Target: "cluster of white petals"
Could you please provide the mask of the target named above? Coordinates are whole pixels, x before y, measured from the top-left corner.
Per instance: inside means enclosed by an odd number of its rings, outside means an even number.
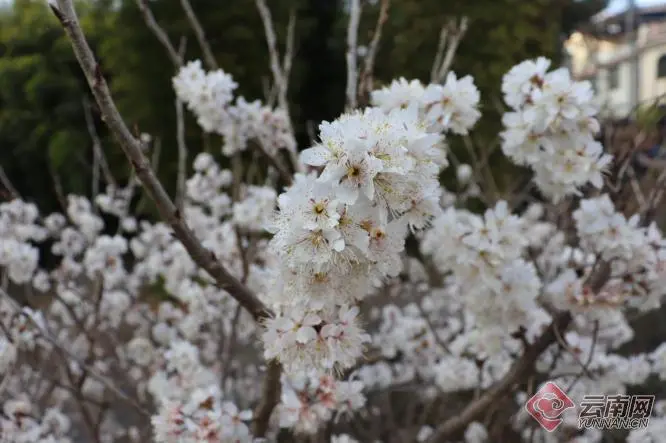
[[[206,131],[224,136],[223,154],[230,156],[237,152],[246,150],[250,141],[256,142],[265,151],[273,155],[279,149],[295,150],[296,143],[292,133],[288,115],[284,110],[267,107],[257,100],[249,102],[242,96],[237,97],[234,104],[234,92],[238,85],[231,76],[220,69],[209,72],[203,70],[200,59],[185,64],[173,79],[173,85],[178,97],[197,118],[199,125]]]
[[[335,413],[350,413],[364,407],[366,399],[361,392],[364,387],[363,383],[356,381],[348,382],[336,380],[333,376],[323,376],[310,372],[303,372],[297,376],[289,377],[283,375],[282,386],[282,396],[278,411],[280,427],[294,429],[296,433],[314,434],[327,422],[332,419]]]
[[[603,184],[602,174],[613,158],[604,152],[602,144],[593,139],[600,127],[596,117],[598,110],[593,101],[593,89],[588,81],[573,81],[567,68],[561,68],[548,72],[551,62],[542,57],[535,60],[525,61],[513,67],[503,78],[502,89],[505,101],[512,109],[503,116],[503,122],[506,128],[502,135],[502,147],[504,154],[517,164],[529,166],[535,173],[534,180],[544,194],[556,201],[567,195],[576,193],[583,185],[590,183],[600,189]]]
[[[417,80],[408,81],[403,78],[393,81],[389,86],[372,92],[371,96],[373,105],[386,111],[416,107],[420,112],[422,121],[426,123],[430,130],[465,135],[474,126],[481,116],[478,106],[480,99],[480,94],[471,76],[466,76],[458,79],[454,72],[449,72],[443,85],[434,83],[424,86]]]
[[[363,353],[363,344],[370,339],[358,325],[358,309],[350,306],[361,300],[388,278],[398,276],[402,270],[401,256],[407,232],[424,228],[441,212],[438,174],[446,164],[442,134],[430,130],[417,107],[386,111],[373,107],[347,114],[332,122],[320,125],[320,143],[300,153],[304,164],[320,169],[320,173],[297,176],[294,184],[278,198],[279,210],[273,221],[271,247],[281,263],[271,300],[278,314],[266,323],[267,330],[264,336],[266,358],[278,358],[291,373],[314,366],[324,370],[350,368]]]
[[[482,217],[461,209],[449,208],[434,222],[433,227],[423,238],[421,248],[424,254],[431,255],[436,266],[444,272],[452,271],[467,313],[471,314],[473,322],[477,325],[479,334],[484,334],[478,340],[485,341],[488,345],[501,343],[520,327],[528,328],[538,305],[536,300],[541,288],[541,282],[534,264],[522,258],[529,243],[525,234],[527,222],[509,213],[507,203],[501,200],[494,208],[488,209]]]
[[[69,436],[72,424],[68,416],[62,411],[57,408],[49,408],[43,411],[39,411],[26,394],[4,401],[0,418],[0,437],[2,441],[18,443],[72,443],[73,441]]]
[[[252,412],[248,410],[240,411],[233,401],[224,401],[214,373],[200,364],[198,349],[189,342],[175,341],[164,355],[163,369],[154,373],[148,384],[148,388],[158,404],[159,413],[152,418],[156,443],[168,443],[172,442],[193,443],[207,441],[235,443],[252,442],[253,440],[246,422],[252,418]]]

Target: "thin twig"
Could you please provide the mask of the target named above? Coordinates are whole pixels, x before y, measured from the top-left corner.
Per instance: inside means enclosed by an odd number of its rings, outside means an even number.
[[[598,342],[599,332],[599,322],[597,319],[594,323],[593,336],[590,352],[586,361],[583,366],[583,370],[581,370],[567,388],[565,392],[571,392],[571,390],[584,374],[592,378],[593,374],[590,372],[589,367],[593,360],[597,342]]]
[[[556,339],[559,345],[569,353],[577,364],[581,367],[582,372],[590,378],[593,378],[592,374],[590,374],[586,366],[582,361],[575,351],[575,349],[572,349],[561,334],[557,328],[554,330]]]
[[[268,47],[271,71],[273,75],[274,83],[276,87],[278,96],[278,106],[282,108],[286,111],[288,110],[286,95],[287,91],[287,84],[280,62],[280,55],[277,46],[277,40],[275,32],[271,13],[264,0],[254,0],[263,23],[265,35]]]
[[[93,150],[95,158],[98,159],[105,182],[114,188],[116,188],[117,184],[114,178],[103,150],[101,141],[95,127],[92,111],[92,107],[87,97],[84,96],[82,101],[83,103],[84,114],[88,132],[93,142]]]
[[[4,186],[6,190],[10,195],[11,199],[15,199],[20,198],[20,195],[16,189],[11,182],[5,171],[0,164],[0,183]]]
[[[347,51],[346,55],[347,67],[347,76],[346,97],[348,110],[357,108],[357,79],[358,75],[357,60],[357,50],[358,31],[361,13],[361,5],[360,0],[350,0],[350,13],[347,34]]]
[[[489,389],[477,399],[468,404],[459,414],[441,423],[427,441],[429,443],[435,443],[448,440],[454,434],[465,429],[467,425],[477,419],[502,397],[510,393],[516,383],[523,379],[533,371],[535,362],[540,355],[552,344],[556,341],[553,329],[565,330],[572,321],[571,313],[565,312],[557,315],[543,334],[536,339],[530,347],[526,348],[523,354],[512,366],[507,373],[496,385]]]
[[[181,0],[181,5],[194,32],[203,53],[205,62],[209,69],[213,70],[217,70],[218,66],[205,34],[203,28],[190,4],[189,0]]]
[[[277,361],[273,360],[268,362],[266,374],[264,380],[261,400],[254,412],[253,427],[253,436],[259,438],[264,437],[268,429],[270,418],[279,401],[281,393],[281,366]]]
[[[437,82],[442,82],[444,81],[453,61],[453,59],[457,51],[460,42],[466,33],[468,28],[468,21],[467,17],[463,17],[460,22],[460,23],[451,34],[451,38],[448,42],[446,53],[438,72],[437,77]]]
[[[231,324],[229,335],[224,345],[222,353],[221,385],[222,389],[225,389],[226,384],[229,374],[229,370],[232,358],[232,352],[235,344],[237,333],[238,325],[241,315],[241,306],[237,304]]]
[[[0,293],[10,304],[16,313],[26,317],[40,333],[40,336],[57,349],[72,362],[76,363],[80,367],[87,372],[101,383],[118,397],[133,406],[141,414],[149,417],[151,414],[147,411],[133,399],[116,387],[114,383],[101,374],[95,369],[82,361],[63,346],[59,344],[57,340],[30,315],[24,312],[12,297],[4,290],[0,288]]]
[[[51,164],[49,164],[49,172],[53,181],[54,189],[57,199],[64,213],[67,213],[68,201],[63,189],[62,184],[60,177],[55,170]]]
[[[437,82],[439,70],[444,56],[444,52],[446,48],[446,44],[451,26],[450,24],[445,24],[441,29],[438,43],[438,47],[431,70],[431,83]]]
[[[289,78],[292,67],[294,52],[296,13],[293,8],[290,12],[285,48],[285,52],[281,65],[279,50],[277,46],[277,40],[272,17],[270,10],[266,4],[265,0],[254,0],[263,24],[265,36],[269,53],[270,67],[273,77],[274,84],[270,91],[269,95],[274,92],[277,97],[278,107],[285,112],[289,131],[293,136],[293,129],[289,109],[288,94]],[[298,158],[296,151],[290,148],[289,153],[290,159],[295,172],[302,172],[303,167]],[[284,175],[282,170],[280,175]]]
[[[436,344],[437,344],[445,351],[450,352],[446,343],[442,340],[437,331],[434,325],[430,319],[427,312],[426,312],[421,303],[421,300],[417,300],[415,304],[431,333],[432,334]]]
[[[359,90],[358,94],[359,98],[364,98],[373,90],[373,77],[374,65],[381,37],[383,27],[388,18],[390,4],[390,0],[382,0],[381,3],[379,15],[370,45],[364,61],[364,66],[359,83]]]
[[[287,185],[291,185],[293,181],[293,177],[287,167],[279,156],[278,151],[274,155],[269,152],[259,140],[257,143],[258,149],[269,161],[272,167],[276,170],[279,175]]]
[[[165,49],[172,63],[177,67],[182,64],[182,55],[178,53],[172,44],[167,34],[161,26],[156,21],[147,3],[147,0],[136,0],[136,2],[148,27],[153,33]]]
[[[175,103],[176,110],[177,130],[178,162],[177,188],[176,197],[176,204],[180,211],[184,211],[186,188],[186,175],[188,152],[185,135],[184,110],[184,104],[177,96]],[[186,43],[186,38],[182,37],[180,45],[179,52],[180,59],[182,60],[185,51]]]
[[[282,73],[284,84],[285,105],[287,105],[286,95],[288,91],[288,82],[292,68],[294,53],[296,18],[296,12],[293,7],[290,12],[287,30],[286,44],[282,67]]]

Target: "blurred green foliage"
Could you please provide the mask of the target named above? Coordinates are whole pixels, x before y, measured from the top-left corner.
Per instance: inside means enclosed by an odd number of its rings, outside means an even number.
[[[36,201],[46,212],[58,209],[53,177],[61,181],[65,191],[91,195],[92,142],[85,123],[83,101],[89,92],[65,35],[43,0],[16,0],[12,6],[0,11],[0,162],[21,194]],[[559,60],[563,36],[575,25],[603,7],[604,0],[446,0],[393,0],[376,61],[376,87],[398,76],[428,80],[441,29],[450,17],[467,15],[471,23],[452,67],[460,75],[472,74],[483,95],[484,118],[475,132],[475,142],[483,148],[492,144],[500,124],[499,84],[505,71],[518,61],[541,54]],[[97,0],[78,3],[81,22],[107,76],[119,108],[130,127],[160,139],[162,147],[158,172],[170,192],[174,193],[176,169],[175,108],[171,79],[175,71],[164,50],[144,23],[135,0]],[[269,2],[282,53],[290,11],[297,12],[295,58],[290,84],[291,111],[300,144],[308,144],[308,131],[322,120],[335,118],[343,109],[346,68],[344,63],[346,22],[343,0],[282,0]],[[233,75],[239,85],[238,93],[249,99],[262,99],[271,80],[267,48],[262,24],[253,0],[191,0],[221,68]],[[161,26],[166,30],[175,46],[184,38],[188,60],[200,57],[201,51],[177,0],[152,0],[148,3]],[[96,128],[116,179],[122,182],[129,176],[129,167],[95,113]],[[187,141],[191,155],[205,149],[218,153],[219,138],[203,135],[190,113],[186,113]],[[359,41],[363,45],[371,40],[379,5],[364,5]]]

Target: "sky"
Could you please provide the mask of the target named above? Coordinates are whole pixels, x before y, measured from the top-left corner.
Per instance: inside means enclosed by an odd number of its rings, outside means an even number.
[[[611,0],[610,4],[606,10],[605,13],[613,14],[621,12],[626,8],[628,4],[628,0]],[[637,7],[641,7],[652,6],[662,4],[666,4],[666,0],[636,0]]]

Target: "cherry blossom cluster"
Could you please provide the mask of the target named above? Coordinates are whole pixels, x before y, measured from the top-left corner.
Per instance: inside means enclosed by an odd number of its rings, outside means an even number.
[[[352,366],[361,355],[368,338],[358,324],[358,309],[350,306],[370,293],[375,286],[387,277],[395,277],[402,271],[401,254],[408,229],[423,229],[440,211],[439,201],[441,194],[437,179],[439,171],[445,166],[440,133],[428,131],[415,108],[393,110],[387,113],[376,107],[344,115],[334,122],[321,124],[319,144],[302,152],[301,159],[305,164],[322,169],[320,174],[298,175],[294,184],[278,198],[279,211],[273,221],[271,247],[280,260],[282,269],[278,273],[274,303],[279,315],[267,322],[265,358],[278,358],[291,372],[313,366],[324,369],[342,369]]]
[[[6,269],[8,278],[13,282],[19,284],[30,282],[37,269],[39,254],[38,250],[31,242],[39,242],[45,239],[47,235],[47,231],[37,224],[38,210],[34,204],[25,204],[17,199],[9,202],[0,204],[0,266]]]
[[[573,326],[537,360],[537,370],[566,389],[567,394],[578,404],[590,393],[612,395],[627,393],[630,387],[642,386],[652,375],[664,379],[666,346],[660,346],[651,352],[628,355],[615,353],[618,348],[632,340],[634,333],[625,315],[635,309],[644,310],[657,308],[664,296],[662,267],[660,257],[664,238],[654,224],[644,227],[637,226],[635,217],[629,220],[617,212],[607,195],[581,201],[573,216],[579,242],[577,248],[565,247],[561,233],[553,236],[554,226],[542,221],[540,207],[530,207],[522,217],[512,216],[515,239],[522,238],[523,242],[504,240],[499,244],[518,249],[522,253],[503,251],[500,257],[510,258],[508,263],[523,263],[528,249],[537,256],[532,260],[539,273],[531,278],[538,286],[546,286],[544,293],[532,298],[523,315],[516,315],[512,322],[502,323],[503,306],[490,307],[502,330],[519,333],[492,336],[493,326],[477,322],[486,310],[467,302],[467,297],[480,290],[465,285],[465,278],[477,274],[475,284],[489,291],[498,284],[482,272],[492,263],[492,255],[484,252],[481,259],[465,259],[469,241],[478,247],[480,243],[469,235],[473,226],[485,236],[512,227],[506,216],[498,221],[497,210],[507,211],[503,202],[481,216],[450,208],[435,222],[422,241],[422,246],[443,273],[452,272],[436,295],[438,302],[424,296],[421,306],[385,307],[380,328],[384,335],[377,335],[377,342],[385,343],[386,355],[394,355],[399,348],[402,362],[391,365],[380,364],[358,371],[361,380],[381,380],[389,386],[393,380],[410,381],[417,378],[431,380],[444,392],[462,392],[491,387],[510,369],[514,356],[552,319],[544,307],[569,310],[574,314]],[[567,442],[601,442],[604,434],[599,430],[586,430],[572,441],[565,436],[577,431],[577,414],[564,415],[565,423],[553,434],[532,426],[535,421],[519,407],[521,412],[514,416],[512,426],[526,441]],[[601,290],[593,292],[585,282],[601,260],[611,262],[610,273]],[[656,435],[652,428],[631,431],[630,437],[636,439]],[[416,286],[426,286],[422,268],[410,274]],[[404,369],[405,360],[417,363],[417,372],[408,375]],[[523,405],[532,394],[517,392],[515,405]],[[661,423],[663,414],[657,407],[655,422]],[[587,297],[584,304],[571,295],[577,287],[577,297]],[[488,252],[493,242],[486,238],[484,243]],[[487,294],[482,303],[493,301],[493,295]],[[501,295],[511,295],[509,288],[503,288]],[[510,306],[513,301],[508,297],[504,302]],[[567,284],[561,282],[566,274]],[[457,224],[451,221],[457,215]]]
[[[57,408],[50,408],[42,412],[38,411],[27,395],[10,399],[3,403],[2,413],[0,417],[0,437],[3,441],[21,443],[35,442],[68,443],[72,442],[68,435],[72,424],[68,416],[62,411]]]
[[[444,85],[433,83],[425,86],[418,80],[407,81],[403,78],[393,80],[389,86],[372,92],[371,96],[373,105],[378,107],[388,112],[394,109],[402,109],[413,107],[418,109],[424,122],[428,125],[431,130],[439,132],[450,132],[454,134],[466,135],[475,124],[481,116],[478,106],[480,99],[480,94],[471,76],[466,76],[459,79],[453,71],[447,75]]]
[[[229,124],[230,118],[228,108],[233,101],[234,91],[238,86],[231,76],[222,70],[218,70],[207,73],[202,67],[201,60],[195,60],[184,65],[173,79],[173,84],[177,97],[185,103],[190,111],[194,113],[200,126],[207,132],[222,132],[224,126]]]
[[[509,213],[507,202],[501,201],[494,208],[487,209],[482,217],[464,210],[449,208],[433,224],[433,228],[423,237],[421,248],[424,254],[432,255],[434,262],[442,272],[449,270],[454,274],[460,293],[464,295],[465,308],[484,335],[478,339],[487,343],[501,344],[508,334],[520,327],[528,327],[534,311],[538,310],[536,299],[542,287],[535,265],[522,257],[529,242],[524,233],[526,223],[518,217]]]
[[[366,400],[361,392],[364,387],[363,383],[359,381],[340,381],[329,375],[322,375],[310,372],[303,372],[296,376],[288,377],[283,374],[281,401],[278,409],[279,423],[281,427],[294,429],[296,433],[315,434],[323,424],[333,419],[336,413],[343,414],[355,411],[363,407]]]
[[[282,109],[273,109],[264,105],[259,101],[248,102],[244,97],[238,96],[233,104],[234,92],[238,85],[231,76],[220,69],[209,72],[203,70],[200,59],[185,64],[173,79],[173,85],[177,96],[197,118],[197,122],[206,131],[224,136],[223,153],[228,156],[246,149],[250,141],[256,141],[264,151],[273,154],[280,149],[295,150],[295,145],[288,114]]]
[[[617,212],[607,193],[599,197],[583,200],[573,216],[580,241],[579,246],[578,268],[586,272],[591,272],[594,268],[594,264],[602,261],[610,264],[610,278],[598,294],[586,288],[574,269],[568,267],[551,285],[547,292],[558,294],[565,294],[566,298],[556,303],[561,307],[584,309],[604,307],[611,308],[631,307],[645,311],[658,308],[665,293],[664,285],[666,274],[665,260],[666,256],[666,243],[660,231],[654,223],[646,227],[639,226],[640,219],[637,214],[628,219],[622,214]]]
[[[3,277],[0,289],[0,320],[3,332],[0,342],[0,361],[5,387],[11,398],[50,396],[47,403],[58,412],[73,400],[69,391],[44,383],[39,392],[26,393],[21,386],[39,378],[42,371],[53,365],[54,377],[79,386],[87,402],[100,402],[110,394],[106,384],[78,362],[88,358],[98,377],[119,377],[132,387],[138,399],[161,405],[153,419],[155,439],[172,442],[176,434],[186,441],[198,441],[206,435],[219,441],[251,441],[246,421],[251,415],[234,407],[236,403],[221,394],[241,390],[245,401],[254,401],[258,388],[251,381],[257,376],[251,369],[249,378],[230,377],[220,385],[219,346],[220,336],[231,337],[239,345],[246,343],[257,330],[247,313],[234,314],[236,304],[227,293],[210,284],[210,277],[200,271],[166,225],[136,220],[126,212],[131,191],[109,187],[106,193],[97,197],[97,208],[85,197],[69,196],[65,214],[40,215],[35,206],[18,199],[0,205],[3,242],[8,262],[2,264]],[[194,159],[195,174],[188,182],[188,197],[183,213],[201,241],[241,279],[243,266],[234,221],[243,224],[257,217],[256,208],[267,207],[264,213],[271,214],[276,195],[267,205],[265,193],[244,189],[239,203],[247,209],[235,208],[225,190],[230,184],[229,171],[221,169],[209,156],[203,154]],[[9,412],[2,432],[12,441],[38,441],[51,424],[38,422],[45,412],[22,400],[16,404],[31,411],[26,417]],[[140,424],[118,428],[116,412],[102,416],[99,429],[113,438],[129,437],[131,441],[141,441]],[[5,293],[6,282],[16,285],[23,284],[33,300],[39,302],[40,298],[50,301],[40,310],[20,309]],[[37,266],[38,250],[34,245],[43,242],[60,261],[56,268],[46,272]],[[247,285],[260,293],[265,286],[264,266],[252,261],[248,269]],[[248,226],[247,241],[252,242],[257,254],[254,258],[270,265],[269,257],[265,256],[265,241]],[[119,218],[118,234],[109,234],[99,210]],[[66,348],[74,360],[62,369],[53,357]],[[31,265],[13,251],[30,247],[35,257]],[[46,366],[32,369],[29,362],[50,357]],[[64,443],[61,433],[54,430],[48,438]],[[237,364],[230,364],[226,371],[239,371]],[[182,414],[182,423],[175,412]]]
[[[240,411],[232,401],[223,401],[221,391],[214,372],[199,363],[199,350],[189,342],[175,341],[164,354],[164,369],[154,373],[149,382],[148,387],[159,406],[159,413],[151,418],[157,443],[210,441],[235,443],[252,442],[253,439],[245,422],[253,417],[250,410]]]
[[[600,128],[596,116],[598,110],[593,101],[593,92],[590,82],[573,81],[567,69],[563,68],[548,72],[551,62],[542,57],[535,60],[525,61],[513,67],[503,78],[502,90],[506,104],[512,109],[502,117],[505,128],[501,135],[503,153],[517,164],[529,166],[535,172],[534,181],[544,194],[556,201],[567,195],[578,193],[579,188],[588,183],[600,189],[603,184],[602,174],[613,158],[603,152],[603,146],[593,138]]]

